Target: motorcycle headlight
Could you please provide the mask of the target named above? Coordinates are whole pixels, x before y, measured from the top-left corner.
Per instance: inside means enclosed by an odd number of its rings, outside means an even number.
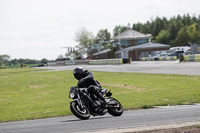
[[[72,92],[70,95],[70,99],[71,97],[73,99],[75,96],[74,92],[73,94]]]

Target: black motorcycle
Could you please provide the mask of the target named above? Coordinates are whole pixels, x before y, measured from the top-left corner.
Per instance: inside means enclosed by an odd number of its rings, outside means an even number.
[[[108,112],[110,114],[114,116],[121,116],[123,112],[123,108],[119,101],[118,101],[114,98],[111,97],[112,93],[110,92],[111,91],[107,92],[107,89],[101,89],[101,92],[107,102],[106,104],[94,94],[90,94],[88,91],[88,88],[84,88],[72,87],[70,88],[69,97],[73,99],[73,100],[70,104],[70,108],[72,113],[77,117],[83,120],[89,119],[90,115],[96,116],[99,115],[104,115]],[[91,104],[83,95],[87,95],[96,103],[97,107],[94,108]]]

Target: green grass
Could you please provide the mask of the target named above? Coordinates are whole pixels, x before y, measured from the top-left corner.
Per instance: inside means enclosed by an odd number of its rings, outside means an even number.
[[[6,69],[0,70],[0,122],[21,120],[43,118],[49,117],[58,116],[70,115],[71,113],[69,106],[71,99],[68,98],[69,88],[76,85],[77,81],[74,79],[72,71],[62,71],[40,72],[42,70],[36,69],[25,68],[21,69]],[[101,72],[93,72],[95,78],[102,84],[103,88],[107,88],[108,90],[112,90],[113,96],[121,102],[123,106],[126,110],[131,109],[149,108],[154,106],[173,105],[200,103],[200,76],[175,75],[153,74],[124,73]]]

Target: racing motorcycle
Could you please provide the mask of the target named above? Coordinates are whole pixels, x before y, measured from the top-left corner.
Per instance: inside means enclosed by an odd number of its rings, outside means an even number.
[[[102,100],[98,98],[95,94],[92,94],[88,92],[88,88],[79,88],[76,86],[77,87],[72,87],[70,88],[69,97],[74,100],[70,102],[70,108],[72,113],[77,117],[82,120],[86,120],[90,118],[90,115],[97,116],[97,115],[101,116],[106,114],[107,112],[112,115],[115,116],[121,116],[123,112],[123,108],[119,101],[112,97],[111,98],[112,94],[109,90],[107,93],[107,89],[101,89],[101,93],[107,101],[105,105]],[[91,104],[83,95],[87,95],[96,103],[97,107],[93,107]]]

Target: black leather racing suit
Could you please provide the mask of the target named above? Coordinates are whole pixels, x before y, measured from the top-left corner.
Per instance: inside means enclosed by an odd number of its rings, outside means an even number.
[[[81,76],[81,79],[79,81],[77,86],[80,88],[88,88],[89,93],[93,93],[94,94],[98,97],[105,103],[106,103],[104,98],[100,92],[101,90],[101,86],[99,82],[95,80],[92,73],[87,71],[87,70],[83,72]],[[94,102],[92,100],[88,95],[84,95],[86,99],[87,98],[92,104],[92,106],[96,106]]]

